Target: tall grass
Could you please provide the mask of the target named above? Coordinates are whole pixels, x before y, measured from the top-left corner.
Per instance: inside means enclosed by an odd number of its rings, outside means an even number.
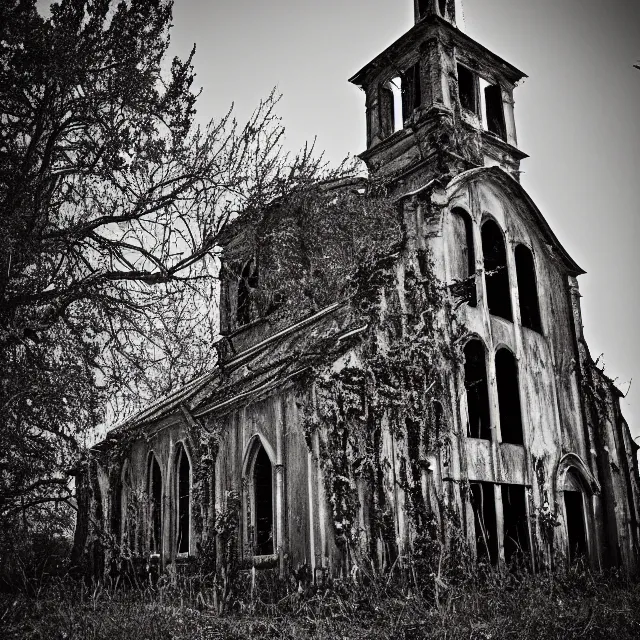
[[[441,583],[438,598],[426,597],[386,576],[360,576],[358,580],[334,581],[319,587],[281,580],[273,573],[243,574],[228,612],[220,616],[215,606],[212,585],[202,576],[176,577],[137,590],[87,584],[66,578],[55,580],[35,596],[0,594],[0,637],[9,639],[70,640],[156,639],[313,638],[388,639],[457,638],[484,639],[511,638],[538,640],[576,638],[640,638],[640,585],[618,573],[594,574],[579,567],[561,573],[536,575],[490,571],[480,569],[454,584]]]

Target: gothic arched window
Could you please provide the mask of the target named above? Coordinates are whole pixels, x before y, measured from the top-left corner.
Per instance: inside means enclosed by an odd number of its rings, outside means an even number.
[[[488,308],[490,313],[508,320],[512,320],[508,269],[504,237],[498,225],[492,220],[487,220],[482,226],[481,232]]]
[[[521,323],[525,327],[541,332],[541,325],[538,296],[536,282],[536,276],[533,255],[529,248],[521,244],[515,248],[515,260],[520,309]]]
[[[271,461],[264,447],[259,443],[254,460],[252,470],[252,507],[251,514],[253,529],[253,536],[254,554],[259,555],[274,554],[274,512],[273,469]]]
[[[500,422],[502,441],[508,443],[522,445],[523,441],[521,410],[519,394],[518,373],[517,364],[514,356],[508,349],[502,348],[497,351],[495,358],[496,378],[499,406]]]
[[[451,263],[452,278],[462,283],[460,286],[456,286],[454,293],[467,301],[470,306],[477,306],[475,271],[475,256],[473,234],[473,224],[469,213],[460,207],[452,209],[452,217],[453,237]]]
[[[479,339],[471,339],[464,348],[465,362],[465,383],[468,412],[468,421],[467,436],[475,438],[491,440],[488,386],[486,368],[485,347]]]
[[[188,554],[190,550],[190,522],[191,496],[190,492],[191,488],[191,467],[189,459],[184,446],[180,444],[177,451],[175,463],[176,499],[175,505],[176,509],[176,518],[177,538],[176,547],[177,553],[184,553]]]
[[[149,515],[149,547],[150,553],[160,554],[162,546],[162,477],[160,468],[157,459],[152,452],[149,457],[147,484],[147,491]]]

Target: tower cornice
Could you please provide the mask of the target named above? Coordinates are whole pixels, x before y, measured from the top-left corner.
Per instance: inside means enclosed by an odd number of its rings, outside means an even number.
[[[389,61],[396,61],[408,56],[422,43],[434,38],[446,44],[464,48],[470,55],[482,60],[499,69],[504,78],[513,84],[526,77],[526,74],[494,53],[472,38],[436,14],[431,14],[420,21],[350,78],[349,82],[361,87],[365,86],[375,79],[378,74],[389,66]]]

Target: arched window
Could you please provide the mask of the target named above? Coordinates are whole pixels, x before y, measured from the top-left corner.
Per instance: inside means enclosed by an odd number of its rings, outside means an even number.
[[[395,118],[394,93],[390,81],[380,85],[379,91],[380,103],[378,115],[379,115],[380,134],[383,139],[394,133]]]
[[[455,285],[451,292],[467,301],[470,306],[477,306],[475,271],[475,256],[473,236],[473,225],[470,215],[462,208],[453,208],[452,213],[453,238],[451,262],[452,279],[459,281],[461,285]]]
[[[190,549],[190,513],[191,465],[187,454],[183,445],[178,446],[175,464],[176,492],[176,509],[177,541],[176,547],[177,553],[189,553]]]
[[[541,325],[538,296],[537,292],[535,268],[533,255],[529,248],[521,244],[515,248],[515,260],[520,309],[521,323],[525,327],[541,332]]]
[[[487,220],[482,226],[481,233],[488,307],[490,313],[508,320],[512,320],[512,314],[510,298],[509,279],[504,238],[501,230],[493,220]]]
[[[393,103],[393,109],[392,132],[396,132],[402,130],[404,127],[404,119],[405,115],[403,111],[403,83],[401,77],[398,76],[391,79],[386,85],[391,92]]]
[[[578,558],[587,556],[587,545],[586,524],[584,504],[584,496],[582,488],[582,484],[578,475],[571,467],[566,473],[564,485],[564,502],[570,562],[575,562]]]
[[[271,461],[264,447],[260,444],[256,452],[252,472],[253,506],[251,515],[253,528],[253,539],[254,551],[256,555],[274,554],[274,544],[273,471]]]
[[[477,339],[471,339],[464,348],[465,362],[465,383],[468,412],[468,424],[467,435],[474,438],[491,439],[489,404],[488,389],[486,368],[485,349],[481,341]]]
[[[502,348],[497,351],[495,358],[496,380],[498,396],[501,433],[503,442],[521,445],[523,441],[521,410],[519,394],[518,373],[516,361],[512,353],[507,348]]]
[[[238,287],[237,310],[237,325],[241,326],[251,321],[251,291],[258,287],[258,270],[252,258],[245,265],[242,271]]]
[[[162,546],[162,479],[160,467],[154,454],[152,452],[149,457],[147,489],[149,516],[149,547],[150,553],[160,553]]]

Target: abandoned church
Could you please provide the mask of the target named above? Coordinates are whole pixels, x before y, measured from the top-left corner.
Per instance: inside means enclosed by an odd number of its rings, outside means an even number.
[[[161,571],[209,558],[216,567],[232,558],[241,568],[277,568],[282,574],[305,567],[312,580],[357,574],[359,567],[386,569],[435,550],[450,554],[463,547],[472,561],[504,566],[519,560],[537,569],[582,559],[596,569],[613,566],[638,570],[640,486],[636,448],[618,403],[622,394],[591,359],[582,331],[578,278],[583,272],[561,245],[543,215],[521,185],[519,167],[526,154],[518,148],[513,91],[525,74],[459,30],[460,0],[415,0],[415,25],[350,79],[365,96],[367,148],[360,156],[368,168],[368,179],[340,179],[236,219],[225,232],[220,277],[220,339],[212,348],[212,369],[114,428],[77,470],[78,520],[73,554],[93,576],[106,573],[116,557],[141,558]]]

